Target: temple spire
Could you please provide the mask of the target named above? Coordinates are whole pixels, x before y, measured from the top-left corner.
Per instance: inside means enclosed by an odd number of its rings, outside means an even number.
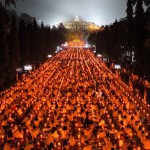
[[[77,17],[77,13],[76,16],[74,20],[76,22],[80,21],[79,20],[78,15]]]

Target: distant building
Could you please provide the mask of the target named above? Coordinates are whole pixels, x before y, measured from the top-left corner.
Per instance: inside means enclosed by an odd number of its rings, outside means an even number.
[[[66,40],[68,41],[72,41],[76,40],[74,41],[80,40],[86,42],[88,37],[91,34],[89,33],[96,32],[103,29],[103,28],[98,25],[94,24],[96,23],[91,22],[87,22],[79,19],[77,15],[76,14],[75,18],[69,21],[62,23],[62,24],[68,31],[68,33],[64,36],[66,36]]]
[[[64,27],[68,29],[69,30],[73,31],[78,30],[80,30],[85,31],[83,30],[90,31],[96,31],[100,29],[100,26],[95,24],[96,23],[91,22],[87,22],[79,19],[77,15],[76,16],[73,20],[66,22],[63,23]]]

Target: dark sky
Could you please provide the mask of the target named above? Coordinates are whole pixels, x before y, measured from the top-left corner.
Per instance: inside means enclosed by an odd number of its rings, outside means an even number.
[[[44,21],[44,24],[53,25],[57,25],[58,23],[66,21],[72,18],[77,14],[80,18],[85,20],[86,21],[94,22],[99,25],[104,25],[112,23],[116,19],[120,20],[118,19],[125,17],[126,15],[126,11],[125,13],[126,7],[126,0],[27,0],[21,1],[23,0],[18,0],[16,9],[19,14],[23,12],[25,12],[31,15],[32,16],[36,17],[37,20],[41,20]]]

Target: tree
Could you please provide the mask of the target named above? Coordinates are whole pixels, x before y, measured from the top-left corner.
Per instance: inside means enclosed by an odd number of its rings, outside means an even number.
[[[33,24],[32,23],[28,23],[26,26],[26,32],[27,38],[26,39],[28,47],[28,51],[27,49],[29,58],[27,59],[29,59],[29,63],[32,64],[33,62],[33,54],[34,50],[33,39]]]
[[[128,35],[127,39],[128,45],[128,46],[127,49],[128,47],[130,54],[130,59],[132,64],[132,55],[134,50],[133,41],[133,0],[127,0],[127,10],[126,8],[127,16],[127,21]]]
[[[9,36],[9,50],[10,48],[9,54],[10,58],[9,56],[9,74],[10,80],[13,80],[15,76],[16,72],[16,70],[20,65],[19,61],[20,61],[19,47],[18,38],[18,32],[17,28],[16,19],[14,16],[12,19],[11,28]]]
[[[29,64],[29,58],[30,54],[29,45],[29,38],[27,33],[27,29],[25,21],[24,22],[21,18],[20,20],[19,27],[19,43],[20,57],[21,59],[20,60],[21,66],[28,64]]]
[[[16,8],[16,0],[7,0],[3,1],[5,2],[5,12],[7,8],[7,6],[10,7],[10,5],[14,5]]]
[[[33,30],[33,41],[32,39],[33,44],[32,55],[33,60],[32,58],[32,61],[35,65],[36,64],[38,60],[38,26],[36,20],[34,19],[32,28]]]
[[[143,46],[143,43],[145,39],[144,35],[145,36],[144,28],[146,21],[144,11],[143,5],[147,6],[147,10],[148,9],[150,5],[150,1],[148,0],[132,0],[133,4],[134,6],[135,4],[135,24],[134,26],[136,30],[135,29],[136,37],[137,37],[136,40],[136,44],[139,46]]]
[[[5,82],[6,76],[6,72],[8,68],[8,53],[9,51],[7,43],[7,35],[6,28],[6,24],[4,16],[5,16],[4,14],[4,10],[0,2],[0,88],[1,88],[3,83]]]
[[[94,32],[90,34],[88,38],[88,43],[92,45],[95,45],[96,43],[96,38],[97,34],[98,33]]]
[[[51,49],[52,53],[54,53],[56,49],[56,47],[61,45],[61,44],[65,43],[65,36],[64,35],[58,27],[58,29],[54,26],[53,25],[52,31],[52,35],[51,40],[52,48]]]
[[[145,42],[145,46],[150,49],[150,7],[149,7],[146,12],[146,26],[147,34],[148,32],[147,38]],[[150,50],[149,49],[149,51],[150,51]]]
[[[144,7],[144,4],[148,7],[150,3],[150,1],[146,0],[134,0],[133,4],[135,5],[135,23],[134,25],[135,29],[134,34],[135,32],[135,44],[134,42],[135,48],[135,61],[136,59],[135,65],[135,69],[136,73],[140,75],[141,77],[145,76],[145,72],[147,69],[146,65],[147,67],[145,60],[145,56],[147,55],[146,53],[146,49],[144,45],[144,44],[146,40],[147,31],[145,30],[146,20],[143,5]]]
[[[132,0],[133,5],[137,5],[139,2],[140,6],[142,4],[143,6],[143,2],[145,6],[149,7],[150,3],[150,1],[148,0]],[[140,3],[141,3],[141,4],[140,5]]]
[[[4,0],[5,13],[8,5],[9,8],[11,4],[12,5],[16,7],[16,0]]]
[[[27,23],[32,23],[34,18],[29,15],[26,13],[22,13],[20,17],[20,19],[25,21]]]
[[[131,30],[133,27],[133,4],[132,0],[127,0],[127,9],[126,10],[127,14],[127,18],[128,20],[127,19],[129,29]]]

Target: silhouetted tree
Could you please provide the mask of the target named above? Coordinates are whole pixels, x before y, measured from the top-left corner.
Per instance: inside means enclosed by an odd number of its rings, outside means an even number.
[[[97,50],[97,52],[102,54],[105,57],[109,58],[110,62],[118,62],[128,69],[132,69],[133,68],[136,73],[142,77],[145,75],[150,78],[150,74],[149,76],[150,71],[148,71],[150,60],[149,58],[150,52],[148,44],[150,39],[149,34],[150,10],[149,12],[150,8],[150,1],[148,0],[127,0],[127,6],[126,13],[127,11],[127,16],[126,18],[119,21],[120,22],[116,21],[111,25],[105,27],[103,31],[99,31],[97,34],[96,44]],[[133,11],[133,6],[135,9],[135,14]],[[144,10],[148,10],[145,13]],[[134,51],[134,55],[133,54]],[[133,57],[134,56],[134,60]]]
[[[96,43],[97,53],[101,53],[104,57],[110,58],[109,52],[110,50],[109,46],[111,45],[106,42],[109,42],[110,36],[109,35],[110,33],[109,28],[110,27],[106,26],[103,31],[99,31],[97,34]]]
[[[33,30],[33,41],[32,39],[33,44],[32,55],[32,62],[35,63],[38,61],[38,26],[36,21],[34,18],[32,30]]]
[[[27,59],[28,57],[28,62],[25,63],[28,63],[33,64],[34,58],[33,60],[34,52],[34,47],[35,49],[34,45],[33,40],[34,42],[33,35],[33,24],[32,23],[28,23],[26,26],[26,35],[27,37],[26,38],[28,46],[28,55]]]
[[[130,55],[130,61],[131,59],[130,63],[132,63],[132,55],[134,51],[134,47],[133,42],[134,38],[134,34],[132,33],[134,33],[133,29],[134,31],[133,22],[133,0],[127,0],[127,10],[126,8],[127,16],[127,20],[128,34],[127,40],[128,44],[127,42],[127,48],[129,49]]]
[[[29,41],[27,33],[26,29],[27,31],[27,29],[25,21],[24,22],[21,18],[20,20],[19,27],[19,43],[20,57],[21,57],[20,61],[21,65],[29,64],[29,58],[30,54],[29,45]]]
[[[5,82],[6,76],[6,72],[8,68],[8,52],[9,52],[7,44],[7,35],[6,28],[6,24],[4,16],[4,7],[3,9],[1,2],[0,4],[0,88],[1,88],[3,83]]]
[[[96,43],[96,38],[97,34],[98,33],[94,32],[90,34],[88,38],[88,43],[92,45],[95,45]]]
[[[16,0],[4,0],[5,4],[5,12],[7,8],[7,5],[9,8],[10,5],[14,5],[16,8]]]
[[[9,55],[9,74],[10,80],[13,80],[16,73],[16,69],[20,66],[19,60],[20,61],[19,47],[18,38],[18,32],[16,23],[16,19],[17,18],[13,17],[12,20],[10,32],[9,37],[9,50],[10,48]]]
[[[16,7],[16,1],[18,0],[4,0],[4,6],[5,4],[4,8],[5,6],[5,12],[7,8],[7,5],[9,8],[11,4],[12,5]]]
[[[29,15],[26,13],[22,13],[20,17],[20,19],[25,21],[27,23],[32,23],[34,18]]]
[[[142,78],[145,74],[145,73],[147,66],[145,62],[146,50],[144,44],[146,40],[146,32],[147,32],[144,27],[146,23],[146,21],[143,5],[146,4],[148,6],[150,3],[150,1],[144,0],[135,0],[134,3],[136,5],[135,10],[135,26],[134,24],[135,30],[135,45],[134,43],[135,47],[135,61],[136,59],[135,66],[135,72],[141,76]]]
[[[12,81],[14,79],[16,72],[17,67],[22,67],[27,64],[32,64],[36,66],[38,66],[38,64],[46,60],[48,54],[53,54],[55,51],[57,46],[59,46],[63,43],[65,42],[64,32],[66,32],[66,29],[60,25],[57,29],[56,27],[52,29],[48,26],[44,26],[43,22],[42,21],[41,26],[38,25],[35,18],[32,21],[32,17],[28,16],[27,14],[23,15],[19,18],[16,14],[15,11],[7,11],[7,14],[4,7],[0,3],[0,85],[1,87],[4,82],[5,84],[7,79],[8,79]],[[9,1],[5,0],[8,7],[11,3],[15,5],[15,0],[13,1]],[[31,21],[26,20],[27,17]]]
[[[57,46],[61,46],[61,44],[65,43],[65,36],[59,31],[61,30],[59,30],[55,27],[53,27],[52,30],[52,38],[51,39],[52,43],[51,41],[52,47],[52,49],[51,49],[53,53],[54,53],[57,47]]]

